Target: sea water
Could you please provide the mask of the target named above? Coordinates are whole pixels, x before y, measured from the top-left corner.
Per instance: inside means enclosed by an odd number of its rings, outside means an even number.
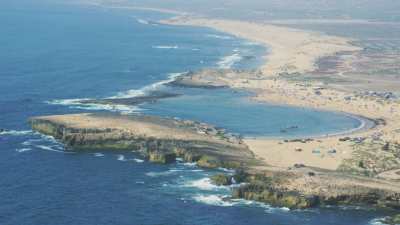
[[[360,225],[373,223],[374,219],[386,216],[387,212],[363,208],[329,208],[291,211],[285,208],[276,208],[249,201],[229,199],[230,188],[216,187],[210,183],[209,176],[224,170],[203,170],[194,165],[181,162],[170,165],[157,165],[148,163],[135,153],[102,151],[94,152],[65,152],[63,145],[52,138],[31,131],[26,121],[32,116],[118,109],[95,105],[87,106],[73,105],[74,99],[118,97],[140,93],[144,88],[167,79],[173,74],[205,67],[236,68],[252,68],[260,63],[256,57],[243,57],[260,55],[266,50],[245,41],[209,29],[190,27],[178,27],[162,25],[154,22],[168,16],[153,12],[118,10],[100,7],[39,1],[20,0],[11,2],[2,2],[0,10],[0,127],[8,130],[0,134],[0,224],[83,224],[128,224],[132,225],[179,224],[185,225],[200,224],[218,225],[263,224],[277,225],[310,224]],[[144,113],[195,119],[212,123],[242,134],[280,136],[280,130],[286,126],[299,125],[299,131],[294,131],[293,135],[327,133],[359,126],[356,122],[345,116],[294,108],[257,104],[246,100],[248,94],[225,89],[211,92],[198,89],[175,89],[185,95],[178,98],[165,100],[124,110],[134,113]],[[333,125],[330,119],[342,121],[337,125]],[[308,127],[302,120],[313,125]]]

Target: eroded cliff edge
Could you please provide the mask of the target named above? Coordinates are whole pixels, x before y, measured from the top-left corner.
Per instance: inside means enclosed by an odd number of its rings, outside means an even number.
[[[65,144],[66,149],[81,150],[123,150],[136,151],[147,157],[150,161],[164,163],[174,162],[177,157],[182,157],[185,161],[196,162],[202,166],[211,168],[220,167],[236,168],[257,163],[252,152],[241,142],[240,138],[209,125],[186,120],[169,119],[152,116],[136,115],[104,114],[71,114],[69,115],[62,115],[38,117],[30,119],[30,123],[33,129],[41,133],[52,136]]]
[[[65,144],[66,150],[121,150],[136,151],[152,162],[161,163],[172,163],[179,157],[188,162],[196,162],[200,167],[213,168],[222,167],[236,169],[236,175],[221,175],[212,178],[215,183],[221,185],[228,185],[233,182],[245,184],[233,189],[233,197],[249,199],[267,203],[274,206],[287,207],[292,209],[313,207],[327,205],[364,205],[400,209],[400,188],[397,182],[356,176],[337,172],[299,166],[283,170],[265,165],[262,160],[258,160],[249,148],[244,144],[240,138],[207,124],[192,121],[141,115],[99,114],[71,114],[63,115],[37,117],[30,119],[32,128],[41,133],[52,136]]]

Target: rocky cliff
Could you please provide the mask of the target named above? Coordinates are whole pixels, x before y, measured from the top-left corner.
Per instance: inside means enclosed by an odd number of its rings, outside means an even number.
[[[78,150],[82,149],[89,150],[125,150],[136,151],[142,154],[151,161],[161,163],[167,163],[174,162],[176,157],[180,157],[189,162],[198,162],[199,166],[212,168],[221,167],[227,167],[232,168],[250,164],[255,162],[254,156],[250,150],[238,139],[232,139],[232,135],[225,136],[219,132],[208,132],[216,129],[211,126],[190,121],[183,121],[179,120],[137,115],[133,116],[102,114],[76,114],[72,115],[62,115],[58,116],[36,117],[29,120],[33,129],[44,134],[52,136],[64,143],[67,150]]]

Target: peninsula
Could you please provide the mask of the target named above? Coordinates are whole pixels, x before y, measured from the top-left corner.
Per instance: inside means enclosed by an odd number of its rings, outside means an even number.
[[[363,49],[353,43],[352,39],[269,24],[197,17],[182,15],[162,22],[163,24],[185,26],[202,26],[211,28],[259,43],[268,47],[269,53],[265,58],[265,64],[255,71],[218,70],[213,69],[191,72],[180,77],[168,84],[204,88],[223,88],[244,89],[254,93],[252,100],[257,101],[334,111],[351,114],[363,118],[362,126],[358,129],[348,133],[309,138],[285,140],[259,137],[255,138],[249,137],[239,138],[204,123],[156,117],[91,114],[83,114],[37,117],[31,119],[32,129],[53,136],[65,143],[67,148],[78,149],[118,149],[133,150],[141,153],[151,161],[165,163],[173,162],[178,157],[182,157],[185,161],[196,162],[199,166],[211,168],[222,167],[233,168],[237,171],[235,176],[220,175],[213,178],[215,183],[223,185],[231,184],[232,180],[247,183],[235,189],[232,196],[265,202],[277,206],[292,208],[305,208],[323,205],[333,205],[342,204],[375,206],[396,209],[400,209],[400,101],[392,92],[372,91],[359,91],[371,87],[371,82],[361,83],[357,89],[350,85],[344,86],[339,82],[330,82],[330,77],[310,76],[321,70],[324,60],[343,54],[354,57],[339,60],[333,69],[335,74],[349,84],[353,81],[342,73],[353,66],[352,61]],[[136,100],[106,100],[95,101],[110,104],[136,103]],[[379,90],[388,85],[389,81],[376,83],[374,89]],[[391,87],[399,85],[394,82]]]

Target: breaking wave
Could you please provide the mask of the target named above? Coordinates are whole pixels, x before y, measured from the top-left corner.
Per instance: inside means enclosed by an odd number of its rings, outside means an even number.
[[[180,46],[174,45],[171,46],[167,45],[159,45],[157,46],[152,46],[153,49],[178,49],[179,47]]]
[[[221,195],[206,195],[200,194],[198,195],[193,196],[193,199],[198,202],[203,203],[208,205],[221,206],[225,207],[232,206],[235,204],[229,201],[226,201],[223,199],[229,196]]]
[[[66,99],[46,101],[46,103],[56,105],[63,105],[68,106],[71,108],[89,110],[102,110],[114,112],[119,112],[129,114],[139,113],[144,110],[137,106],[127,105],[101,104],[87,103],[82,103],[83,101],[94,100],[89,98],[78,98],[76,99]],[[169,73],[167,79],[159,81],[143,87],[139,89],[134,89],[117,93],[116,95],[106,98],[107,99],[115,99],[128,98],[141,97],[149,95],[153,92],[159,91],[166,88],[166,84],[173,82],[178,77],[186,73],[186,72],[182,73]]]
[[[0,132],[0,135],[18,136],[29,135],[27,134],[32,134],[35,133],[31,130],[24,130],[20,131],[14,130],[8,130]]]
[[[384,217],[382,218],[378,218],[374,219],[369,222],[369,225],[386,225],[386,224],[382,222],[385,218]]]
[[[19,148],[21,149],[16,149],[16,151],[20,153],[28,151],[31,151],[33,149],[29,148]]]
[[[111,99],[124,98],[130,98],[142,96],[146,96],[152,92],[158,91],[164,88],[166,84],[173,82],[178,77],[186,73],[187,72],[183,73],[170,73],[167,78],[168,79],[162,80],[157,82],[143,87],[144,88],[138,89],[134,89],[122,92],[120,92],[116,95],[109,98]]]
[[[234,65],[242,60],[242,56],[236,50],[234,54],[223,57],[217,64],[220,69],[231,69]]]
[[[101,153],[94,153],[94,156],[97,157],[103,157],[105,155]]]
[[[124,155],[118,155],[117,158],[118,161],[127,161]]]
[[[191,181],[186,182],[184,185],[185,187],[189,187],[196,188],[201,190],[205,190],[209,191],[214,190],[228,189],[228,187],[224,186],[219,186],[212,184],[211,179],[209,178],[202,178],[202,179]]]
[[[135,158],[132,160],[138,163],[143,163],[144,161],[144,160],[136,158]]]
[[[148,25],[150,24],[150,22],[146,20],[142,19],[137,19],[136,21],[141,24]]]
[[[45,103],[56,105],[63,105],[68,106],[71,108],[89,110],[104,110],[114,112],[119,112],[131,114],[132,113],[136,113],[141,111],[143,110],[136,106],[121,105],[101,104],[86,103],[82,103],[82,101],[91,100],[93,99],[84,98],[82,99],[74,99],[56,100],[48,101]]]
[[[49,151],[57,152],[62,153],[73,153],[71,152],[67,152],[61,149],[60,148],[59,146],[55,146],[39,145],[33,145],[33,146],[42,150]]]

